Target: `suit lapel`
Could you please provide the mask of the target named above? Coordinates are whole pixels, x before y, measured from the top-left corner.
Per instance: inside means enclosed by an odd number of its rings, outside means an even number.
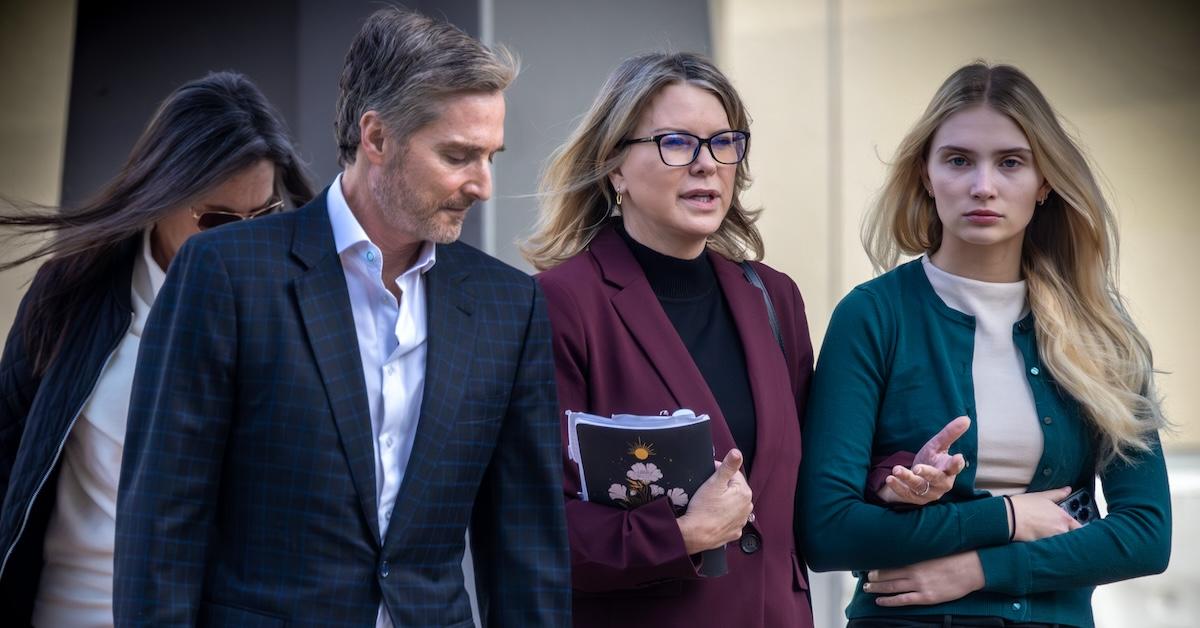
[[[336,253],[325,201],[326,196],[323,192],[312,203],[298,210],[292,252],[309,270],[294,281],[294,291],[307,336],[329,399],[335,423],[348,461],[353,483],[359,496],[359,502],[375,543],[379,537],[373,436],[355,324],[340,259]]]
[[[424,498],[427,487],[434,482],[434,475],[441,460],[441,453],[455,426],[465,386],[470,377],[478,323],[474,315],[476,300],[468,289],[469,270],[458,254],[456,245],[438,245],[435,265],[425,276],[428,332],[427,337],[425,380],[419,419],[411,454],[398,495],[385,546],[401,535]]]
[[[600,267],[605,280],[619,289],[611,298],[614,309],[667,387],[677,406],[706,411],[710,415],[714,445],[719,458],[734,445],[733,438],[723,415],[712,393],[695,363],[660,304],[632,253],[616,231],[610,228],[600,232],[590,246],[590,250]],[[669,411],[677,408],[662,408]]]
[[[777,448],[780,440],[774,431],[781,422],[788,420],[787,416],[797,417],[794,405],[785,401],[793,398],[787,376],[788,370],[783,354],[771,330],[762,293],[746,279],[740,266],[715,253],[709,252],[719,282],[730,308],[744,351],[756,417],[756,459],[765,460],[777,459]],[[775,465],[755,465],[748,480],[755,493],[760,493]]]

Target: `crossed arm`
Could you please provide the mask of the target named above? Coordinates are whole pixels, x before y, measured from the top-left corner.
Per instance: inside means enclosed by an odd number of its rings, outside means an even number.
[[[1015,595],[1097,585],[1164,571],[1169,560],[1171,527],[1166,473],[1160,444],[1155,438],[1151,450],[1136,457],[1131,463],[1114,462],[1101,473],[1109,512],[1106,517],[1082,527],[1054,504],[1070,494],[1070,487],[1012,497],[1017,514],[1016,542],[936,558],[896,569],[882,569],[870,571],[863,591],[882,595],[875,602],[882,606],[928,605],[954,600],[980,589]]]

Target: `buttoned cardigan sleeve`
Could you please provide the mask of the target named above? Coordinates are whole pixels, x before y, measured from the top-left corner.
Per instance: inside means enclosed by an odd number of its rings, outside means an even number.
[[[1140,453],[1127,462],[1117,459],[1100,472],[1108,514],[1102,519],[1070,532],[1035,541],[981,549],[978,553],[985,577],[984,590],[1017,595],[1098,585],[1163,572],[1170,558],[1171,532],[1171,510],[1167,475],[1160,441],[1154,436],[1149,451]]]
[[[854,570],[899,567],[945,555],[1007,542],[1007,515],[1002,498],[994,497],[947,503],[937,503],[910,510],[895,510],[866,501],[867,479],[871,470],[877,416],[886,387],[899,324],[887,301],[864,285],[851,292],[837,307],[831,319],[816,368],[805,427],[799,503],[802,515],[801,536],[806,557],[815,571]]]

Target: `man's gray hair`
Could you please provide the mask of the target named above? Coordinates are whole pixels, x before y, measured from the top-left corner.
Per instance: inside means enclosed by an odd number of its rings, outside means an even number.
[[[403,138],[435,119],[440,109],[439,103],[448,96],[460,93],[503,91],[510,84],[518,71],[516,61],[510,52],[502,46],[490,49],[455,26],[405,9],[390,7],[376,12],[366,20],[347,53],[339,82],[339,93],[334,122],[339,164],[343,167],[354,162],[360,139],[359,121],[365,112],[375,110],[396,137]]]

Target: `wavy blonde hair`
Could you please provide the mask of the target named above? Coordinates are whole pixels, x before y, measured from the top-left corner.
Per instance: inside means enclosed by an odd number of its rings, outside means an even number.
[[[971,106],[986,105],[1014,120],[1028,138],[1037,166],[1052,189],[1043,206],[1037,207],[1024,235],[1021,268],[1035,320],[1040,357],[1059,385],[1081,405],[1098,438],[1097,460],[1102,467],[1118,458],[1128,463],[1134,453],[1149,451],[1155,432],[1166,425],[1154,385],[1151,349],[1126,310],[1116,282],[1118,239],[1115,219],[1080,148],[1062,126],[1054,110],[1028,76],[1012,66],[976,62],[954,71],[938,90],[928,108],[900,144],[879,197],[863,223],[863,244],[878,273],[896,266],[901,254],[913,255],[936,252],[941,244],[942,226],[923,184],[930,144],[937,129],[948,117]]]
[[[745,106],[730,82],[710,60],[697,54],[659,52],[633,57],[626,60],[609,76],[596,99],[568,140],[551,157],[540,184],[541,210],[535,233],[522,245],[522,254],[539,270],[549,269],[580,253],[607,223],[612,211],[615,195],[608,177],[622,163],[627,149],[619,146],[622,141],[629,138],[649,102],[667,85],[686,83],[711,92],[721,103],[733,129],[748,130],[750,122]],[[730,260],[761,259],[763,252],[762,238],[754,224],[760,210],[748,210],[742,204],[740,193],[750,185],[747,159],[737,165],[731,206],[718,230],[709,237],[708,246]]]

